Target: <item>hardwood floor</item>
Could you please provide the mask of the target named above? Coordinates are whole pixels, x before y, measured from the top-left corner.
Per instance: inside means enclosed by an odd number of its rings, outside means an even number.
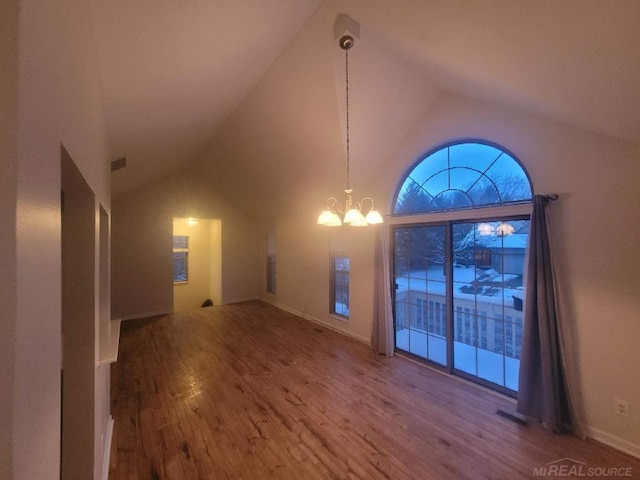
[[[260,302],[251,302],[122,323],[119,360],[112,368],[112,410],[115,421],[110,479],[303,479],[504,479],[533,478],[536,470],[554,465],[581,468],[631,468],[632,478],[640,478],[640,460],[593,442],[548,433],[538,426],[523,426],[495,414],[498,408],[513,412],[512,400],[447,376],[401,357],[387,358],[373,354],[366,345]]]

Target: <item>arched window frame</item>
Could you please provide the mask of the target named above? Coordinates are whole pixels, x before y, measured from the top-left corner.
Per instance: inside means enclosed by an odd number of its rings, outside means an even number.
[[[484,139],[472,138],[465,138],[440,144],[420,155],[417,160],[410,165],[397,183],[390,208],[389,224],[396,224],[419,223],[427,221],[475,219],[480,219],[485,215],[482,211],[486,211],[486,215],[508,217],[509,216],[530,214],[534,190],[529,174],[519,158],[508,149],[501,145]],[[440,151],[454,146],[471,143],[489,146],[506,154],[518,164],[527,180],[531,191],[531,199],[507,202],[500,204],[492,204],[454,209],[426,211],[427,212],[395,213],[396,205],[403,186],[410,175],[423,161]]]
[[[489,223],[527,221],[531,213],[534,191],[530,177],[520,160],[507,149],[497,144],[483,140],[471,138],[444,143],[428,151],[409,167],[397,184],[388,220],[392,242],[392,281],[394,322],[395,348],[426,361],[433,366],[451,374],[462,377],[514,397],[517,388],[513,383],[514,364],[507,368],[507,357],[517,358],[507,352],[507,345],[515,346],[517,337],[516,316],[510,319],[508,314],[511,310],[518,311],[515,296],[511,308],[508,298],[503,295],[498,307],[499,311],[491,316],[476,312],[478,302],[477,297],[485,295],[474,291],[473,306],[466,307],[464,303],[468,298],[456,296],[455,289],[465,283],[464,276],[456,278],[456,273],[469,266],[456,263],[456,251],[454,233],[456,226],[475,223],[474,232],[481,222]],[[491,147],[507,155],[516,163],[528,183],[530,197],[507,201],[501,204],[491,203],[478,204],[482,194],[474,200],[475,205],[443,210],[396,214],[396,205],[407,180],[419,165],[433,155],[445,149],[462,144],[477,144]],[[440,232],[439,245],[440,250],[432,250],[443,255],[437,276],[428,281],[427,268],[420,249],[409,246],[404,252],[395,242],[397,234],[411,231],[435,234]],[[424,341],[420,341],[421,323],[426,317],[424,297],[429,294],[434,302],[441,297],[446,327],[446,335],[442,330],[442,324],[438,324],[439,331],[423,331]],[[496,342],[501,338],[504,343],[494,345],[504,345],[505,351],[489,349],[489,343],[485,345],[470,343],[466,336],[461,341],[456,335],[482,331],[482,319],[487,319],[486,330],[492,322]],[[491,363],[485,358],[481,363],[477,357],[468,365],[464,351],[456,352],[461,343],[471,347],[493,351],[503,357],[501,370],[487,370]],[[417,185],[425,185],[429,178],[434,177],[441,172],[463,167],[465,162],[457,162],[447,153],[447,169],[436,172],[425,167],[429,172],[428,176],[421,172],[412,177]],[[427,192],[435,198],[442,193],[451,190],[455,184],[449,172],[444,180],[449,184],[438,192],[434,189]],[[408,270],[403,270],[403,262],[395,263],[398,258],[403,259],[403,253],[411,256],[405,265]],[[411,258],[416,259],[419,265],[414,272]],[[433,335],[440,336],[440,348],[436,344]],[[482,250],[474,249],[474,255],[483,254]],[[404,277],[406,286],[404,291],[400,288]],[[502,325],[502,337],[495,330]],[[435,320],[443,321],[443,317],[436,315]],[[504,258],[504,252],[498,252],[499,258]],[[404,333],[405,337],[398,337],[399,330]],[[471,170],[482,171],[477,166]],[[493,184],[509,185],[494,181]],[[442,285],[446,286],[443,294],[441,290]],[[485,341],[489,342],[489,330]],[[444,158],[433,158],[437,162]],[[483,171],[489,173],[490,166]],[[498,169],[495,176],[502,174]],[[466,187],[468,193],[472,187]],[[480,332],[480,341],[484,338]],[[476,327],[469,327],[475,322]]]

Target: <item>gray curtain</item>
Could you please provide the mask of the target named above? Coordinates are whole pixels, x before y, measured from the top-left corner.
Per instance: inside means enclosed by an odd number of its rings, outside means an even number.
[[[582,436],[582,426],[569,398],[570,387],[566,379],[565,357],[572,353],[565,347],[570,341],[567,328],[562,326],[562,320],[559,316],[555,273],[553,265],[548,232],[547,207],[550,197],[535,195],[530,226],[524,310],[524,325],[520,363],[518,395],[516,411],[532,419],[539,421],[548,429],[557,433],[574,431]]]
[[[376,226],[375,252],[374,275],[374,312],[371,339],[371,346],[377,353],[389,356],[393,355],[394,349],[394,343],[393,324],[391,300],[391,291],[388,228],[383,224]]]

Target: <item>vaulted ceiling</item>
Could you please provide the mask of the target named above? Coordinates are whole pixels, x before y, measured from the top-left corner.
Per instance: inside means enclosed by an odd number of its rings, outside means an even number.
[[[333,25],[338,14],[347,14],[361,24],[361,34],[350,56],[352,145],[353,172],[366,180],[389,156],[442,90],[450,91],[542,115],[573,125],[634,142],[640,142],[640,2],[632,0],[393,0],[184,0],[180,2],[114,0],[96,5],[96,34],[109,138],[115,159],[126,155],[128,167],[113,173],[113,192],[116,196],[190,165],[235,200],[250,202],[256,215],[270,215],[262,199],[269,198],[269,208],[287,212],[293,198],[326,198],[326,184],[344,180],[344,55],[334,40]]]

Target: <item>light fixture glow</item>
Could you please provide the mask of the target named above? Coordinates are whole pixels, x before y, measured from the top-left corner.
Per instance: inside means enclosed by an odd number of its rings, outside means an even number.
[[[196,225],[199,223],[198,219],[196,218],[191,217],[187,219],[187,224],[191,226]]]
[[[341,226],[342,222],[339,216],[330,210],[324,210],[319,217],[317,223],[321,225],[328,226]]]
[[[511,224],[503,222],[501,222],[496,228],[496,235],[502,237],[508,236],[514,233],[515,229],[514,228]]]
[[[330,197],[327,201],[327,207],[320,215],[317,222],[319,225],[330,226],[339,226],[346,224],[353,226],[364,226],[383,223],[383,218],[381,214],[375,210],[373,199],[369,197],[365,197],[361,201],[354,204],[351,196],[352,190],[350,184],[350,152],[349,117],[349,70],[348,51],[354,44],[354,38],[348,35],[345,35],[340,38],[339,43],[340,47],[345,51],[346,104],[346,154],[347,188],[344,190],[346,195],[346,200],[343,207],[336,198]],[[372,204],[368,210],[364,208],[367,200]],[[343,220],[339,216],[344,215]]]
[[[366,224],[365,218],[359,210],[355,208],[350,208],[345,214],[343,221],[343,223],[348,224],[353,224],[353,226],[360,226],[363,222]]]
[[[369,224],[379,224],[383,223],[383,219],[381,215],[378,211],[371,209],[367,214],[365,218],[366,222]]]
[[[477,228],[478,232],[479,235],[484,236],[493,235],[495,232],[494,228],[491,224],[487,223],[480,223]]]

